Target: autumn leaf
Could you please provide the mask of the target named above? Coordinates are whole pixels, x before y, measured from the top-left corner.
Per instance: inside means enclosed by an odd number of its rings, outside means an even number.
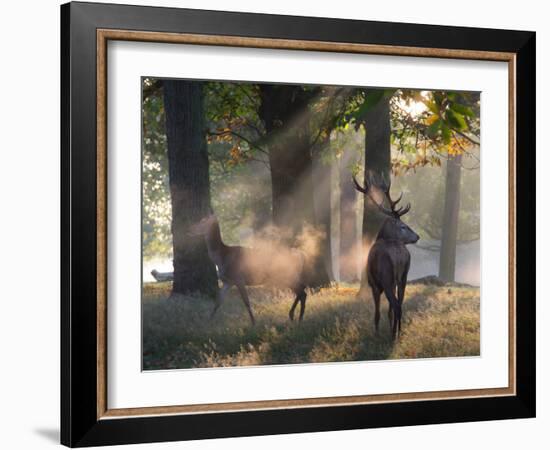
[[[435,122],[439,119],[439,115],[437,114],[432,114],[432,115],[426,118],[425,120],[425,124],[428,126],[432,125]]]

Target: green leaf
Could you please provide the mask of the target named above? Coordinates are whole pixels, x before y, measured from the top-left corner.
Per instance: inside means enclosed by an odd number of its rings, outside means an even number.
[[[434,122],[427,128],[427,132],[428,136],[433,137],[431,138],[435,137],[441,127],[442,123],[443,122],[439,119]]]
[[[451,105],[451,109],[456,112],[468,117],[473,118],[475,115],[474,111],[469,107],[465,105],[458,103],[454,103]]]
[[[442,128],[441,126],[443,140],[445,144],[449,144],[451,139],[451,131],[450,129],[446,124],[442,124]]]
[[[447,92],[447,98],[452,101],[455,101],[456,97],[457,99],[457,94],[458,93],[450,91],[452,92]]]
[[[467,129],[467,124],[465,120],[463,115],[451,109],[449,109],[446,114],[447,120],[450,125],[454,128],[459,130],[463,130]]]
[[[369,111],[373,109],[384,96],[384,90],[380,89],[381,90],[369,90],[366,94],[363,102],[359,108],[351,115],[356,119],[362,119]]]
[[[429,101],[425,103],[428,109],[434,114],[439,114],[439,106],[432,100]]]

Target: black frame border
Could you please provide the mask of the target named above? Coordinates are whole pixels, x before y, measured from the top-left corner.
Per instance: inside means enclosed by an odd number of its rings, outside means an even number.
[[[535,390],[535,176],[535,57],[536,35],[532,32],[320,18],[72,2],[61,6],[61,406],[61,444],[74,447],[306,432],[534,417],[536,409]],[[282,409],[107,419],[97,419],[97,231],[96,220],[97,184],[96,161],[96,30],[100,28],[300,40],[503,52],[516,54],[516,199],[516,287],[516,396],[509,396]]]

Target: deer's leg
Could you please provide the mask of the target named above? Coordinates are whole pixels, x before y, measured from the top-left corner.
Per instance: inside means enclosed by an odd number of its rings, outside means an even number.
[[[300,305],[300,313],[299,320],[300,322],[304,319],[303,318],[305,311],[306,301],[307,295],[305,291],[306,290],[302,290],[299,295]]]
[[[374,302],[375,312],[374,319],[375,331],[377,335],[379,330],[380,312],[380,302],[381,290],[376,286],[371,286],[372,293]]]
[[[245,286],[243,283],[239,283],[236,285],[238,289],[240,294],[249,314],[252,323],[254,326],[255,322],[254,316],[253,314],[248,296]]]
[[[289,317],[292,322],[294,319],[294,315],[295,309],[297,305],[300,300],[300,296],[299,291],[297,294],[296,292],[296,297],[290,310],[289,311]]]
[[[395,294],[395,287],[392,286],[391,288],[387,287],[384,288],[384,292],[390,304],[390,308],[393,312],[392,331],[392,338],[395,339],[398,333],[398,324],[401,319],[401,305],[398,299]]]
[[[294,319],[294,312],[299,302],[300,304],[300,308],[299,321],[302,321],[305,311],[305,307],[307,295],[305,291],[305,287],[303,285],[293,289],[296,295],[296,297],[291,308],[289,312],[289,317],[292,322]]]
[[[387,312],[388,321],[390,329],[392,328],[393,322],[393,311],[391,302],[388,296],[388,314]]]
[[[401,309],[403,304],[404,298],[406,285],[406,281],[407,279],[405,274],[404,279],[398,285],[398,300],[400,307]],[[400,317],[398,325],[398,333],[402,332],[401,331],[401,317]]]
[[[214,308],[210,316],[210,319],[214,319],[213,318],[219,308],[222,304],[224,300],[226,294],[230,288],[231,286],[230,284],[224,283],[221,289],[218,294]]]

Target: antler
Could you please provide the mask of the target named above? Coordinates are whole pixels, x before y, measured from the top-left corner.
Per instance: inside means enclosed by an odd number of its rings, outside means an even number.
[[[411,204],[410,203],[406,203],[408,204],[403,208],[398,209],[400,210],[395,211],[395,214],[399,216],[400,217],[404,215],[408,212],[409,212],[410,208],[411,208]]]
[[[400,217],[407,213],[410,209],[411,205],[409,203],[404,207],[396,209],[397,205],[402,198],[403,194],[402,191],[396,200],[392,200],[390,195],[391,181],[386,183],[382,176],[382,181],[378,183],[390,206],[390,209],[386,208],[380,203],[375,200],[371,194],[371,188],[374,183],[371,182],[372,174],[369,172],[365,178],[365,188],[362,188],[357,181],[354,174],[353,177],[353,181],[357,190],[367,195],[371,200],[384,214]]]
[[[397,204],[400,202],[403,196],[403,192],[401,192],[399,196],[396,200],[392,200],[390,193],[391,185],[391,181],[382,185],[384,186],[382,189],[390,206],[392,214],[398,217],[400,217],[407,213],[410,209],[411,205],[409,202],[405,207],[401,207],[398,209],[396,209]]]
[[[392,215],[393,211],[386,208],[373,197],[371,193],[371,188],[373,183],[369,180],[370,176],[368,174],[365,179],[366,185],[365,183],[365,188],[361,187],[357,181],[354,174],[353,177],[352,175],[353,181],[357,190],[368,196],[373,203],[380,209],[380,211],[387,215]]]

